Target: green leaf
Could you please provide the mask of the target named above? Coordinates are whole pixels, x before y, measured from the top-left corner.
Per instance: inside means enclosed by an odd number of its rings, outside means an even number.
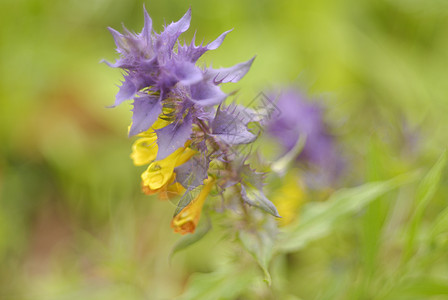
[[[253,269],[235,264],[224,266],[224,267],[212,273],[194,274],[191,281],[189,282],[187,291],[182,295],[175,299],[180,300],[199,300],[222,299],[235,299],[244,291],[248,289],[248,288],[256,277],[256,274]]]
[[[202,239],[210,230],[212,227],[211,222],[209,218],[206,218],[206,220],[200,223],[193,234],[188,234],[181,237],[174,246],[171,251],[169,258],[170,261],[174,255],[175,254],[180,251],[185,249],[195,243]]]
[[[379,298],[385,300],[412,299],[428,299],[428,297],[445,295],[443,296],[448,296],[448,286],[447,282],[445,278],[434,278],[423,277],[419,278],[414,278],[406,280],[403,282],[394,286],[392,290],[384,297]]]
[[[272,215],[276,217],[281,217],[278,212],[277,208],[275,206],[264,194],[262,190],[254,188],[248,187],[242,184],[241,187],[241,195],[244,201],[248,204],[259,208]]]
[[[271,277],[268,268],[274,252],[274,246],[277,233],[276,227],[275,220],[271,219],[267,220],[267,224],[265,224],[264,228],[257,230],[242,230],[237,234],[244,247],[255,259],[263,271],[265,276],[265,280],[269,286],[271,283]]]
[[[250,186],[257,189],[263,189],[265,177],[266,173],[258,172],[253,169],[248,165],[250,164],[244,164],[239,168],[238,173],[242,180],[245,186]]]
[[[279,236],[278,249],[281,251],[295,251],[305,247],[308,243],[324,236],[331,232],[333,224],[342,217],[348,214],[359,210],[376,199],[380,196],[398,187],[415,179],[415,174],[405,174],[394,178],[388,181],[367,183],[358,187],[340,190],[332,195],[328,201],[321,203],[313,203],[308,205],[305,209],[300,221],[287,227]]]
[[[360,230],[361,234],[360,238],[362,259],[363,263],[362,266],[365,276],[362,278],[361,289],[363,284],[367,284],[374,272],[378,267],[378,254],[381,244],[384,224],[389,214],[392,202],[391,199],[385,196],[381,196],[367,204],[363,213],[360,224],[361,226]],[[366,177],[369,182],[382,180],[385,178],[389,178],[390,166],[387,162],[391,155],[386,146],[378,138],[371,138],[367,158],[367,162]]]
[[[404,250],[403,258],[402,262],[405,263],[412,257],[415,250],[415,241],[419,228],[421,224],[424,212],[429,202],[433,197],[439,186],[441,176],[447,161],[447,151],[445,150],[439,158],[438,160],[428,173],[423,179],[418,187],[414,213],[412,215],[406,235],[406,244]]]
[[[430,233],[430,239],[433,240],[440,234],[448,231],[448,207],[446,207],[443,211],[439,213],[431,228]]]

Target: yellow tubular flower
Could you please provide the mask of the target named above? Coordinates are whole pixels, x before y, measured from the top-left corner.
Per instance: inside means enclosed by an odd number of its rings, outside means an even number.
[[[164,159],[157,161],[152,162],[148,167],[146,171],[142,173],[141,177],[143,181],[143,185],[148,187],[152,190],[156,190],[161,188],[164,185],[172,178],[174,169],[176,165],[176,162],[181,155],[185,151],[185,147],[181,147]]]
[[[149,194],[148,193],[149,190],[155,192],[162,188],[166,185],[169,185],[174,179],[174,168],[184,163],[190,159],[190,158],[197,152],[189,148],[181,147],[164,159],[157,161],[152,162],[148,167],[146,171],[142,173],[141,178],[145,193]]]
[[[134,142],[132,146],[132,150],[131,157],[133,161],[135,166],[140,166],[148,164],[154,160],[157,156],[158,146],[156,142],[157,138],[154,134],[152,137],[148,137],[140,138]]]
[[[180,233],[183,235],[189,233],[194,233],[194,232],[199,221],[203,206],[205,201],[213,186],[214,182],[213,178],[209,178],[204,181],[204,186],[198,196],[194,199],[185,207],[173,218],[171,222],[171,226],[176,233]]]
[[[176,182],[174,183],[169,185],[165,185],[161,190],[159,190],[158,196],[160,200],[168,200],[179,195],[183,194],[185,191],[185,189],[180,183]]]
[[[184,146],[180,148],[164,159],[155,162],[158,153],[157,136],[155,130],[162,128],[170,124],[170,121],[158,118],[149,130],[136,135],[141,137],[133,143],[131,157],[135,165],[139,166],[149,164],[148,169],[141,174],[142,182],[142,189],[145,194],[150,195],[159,193],[159,199],[167,199],[184,191],[183,187],[178,183],[173,184],[175,177],[174,168],[188,161],[197,152],[188,147],[192,141],[187,141]],[[163,113],[170,113],[170,109]]]
[[[145,183],[146,182],[142,181],[142,190],[146,195],[150,195],[157,194],[157,193],[165,191],[169,185],[171,185],[175,179],[175,173],[173,173],[171,177],[167,182],[166,184],[157,189],[151,189],[149,186],[145,185]]]
[[[177,167],[183,164],[189,160],[193,155],[197,153],[198,152],[192,149],[187,147],[183,153],[182,151],[182,153],[176,162],[175,166]]]
[[[179,195],[184,193],[185,192],[185,188],[179,183],[178,182],[174,182],[176,175],[174,172],[173,174],[169,181],[164,185],[160,188],[155,190],[151,190],[148,186],[145,186],[142,181],[142,191],[147,195],[149,195],[158,194],[158,198],[161,200],[168,200]]]
[[[299,210],[305,201],[306,197],[306,192],[302,182],[297,174],[293,174],[289,173],[291,174],[287,174],[283,184],[279,191],[276,192],[274,198],[272,199],[277,208],[279,213],[283,217],[279,219],[278,218],[279,226],[284,226],[289,224],[296,219],[299,213]]]
[[[155,130],[162,128],[170,124],[170,122],[162,119],[158,118],[152,126],[152,127],[145,131],[138,134],[140,138],[136,140],[132,146],[132,152],[130,156],[136,166],[140,166],[148,164],[152,162],[156,158],[158,150],[157,140],[157,136]]]

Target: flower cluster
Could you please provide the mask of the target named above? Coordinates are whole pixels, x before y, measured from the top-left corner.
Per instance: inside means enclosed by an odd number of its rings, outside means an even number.
[[[143,30],[138,34],[132,33],[125,28],[123,34],[109,28],[114,38],[120,58],[114,63],[106,63],[111,67],[123,69],[124,73],[124,80],[116,97],[114,107],[129,99],[133,100],[133,116],[128,135],[138,137],[132,147],[131,157],[137,166],[148,166],[141,176],[143,192],[149,195],[158,194],[160,199],[167,199],[177,195],[182,195],[171,224],[175,231],[184,234],[195,230],[204,202],[211,190],[215,188],[220,192],[227,188],[234,187],[242,204],[257,206],[274,215],[278,216],[276,208],[262,193],[262,174],[257,173],[250,168],[243,158],[239,159],[234,146],[253,142],[258,137],[249,130],[248,123],[258,120],[255,112],[237,105],[225,106],[222,102],[229,96],[221,90],[220,84],[239,81],[249,71],[254,58],[229,68],[216,69],[196,66],[196,62],[206,51],[218,48],[230,31],[225,32],[211,43],[195,45],[194,38],[190,44],[183,44],[178,41],[179,36],[190,27],[191,9],[178,21],[170,24],[160,33],[153,32],[151,19],[145,9]]]
[[[324,108],[321,104],[308,101],[304,95],[296,89],[290,88],[281,91],[276,103],[277,109],[282,112],[278,117],[270,119],[266,127],[267,133],[278,141],[283,147],[285,151],[291,151],[301,138],[305,140],[303,148],[295,160],[306,168],[306,174],[305,179],[307,187],[316,188],[330,187],[334,185],[340,175],[344,165],[343,160],[337,148],[334,136],[329,132],[328,127],[324,120]]]

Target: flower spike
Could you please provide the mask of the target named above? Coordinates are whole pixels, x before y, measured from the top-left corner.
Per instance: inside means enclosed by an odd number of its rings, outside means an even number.
[[[229,95],[221,90],[221,84],[239,81],[247,74],[255,58],[228,68],[217,69],[200,67],[196,65],[198,59],[207,51],[217,49],[231,30],[224,32],[213,41],[207,44],[195,45],[195,37],[189,45],[178,42],[179,36],[189,28],[191,19],[191,8],[178,21],[167,25],[161,33],[154,32],[151,18],[144,7],[144,24],[142,32],[135,34],[126,29],[121,33],[113,29],[109,29],[114,39],[120,58],[114,63],[107,63],[110,67],[122,69],[125,74],[113,106],[119,105],[126,100],[133,99],[132,122],[129,129],[129,137],[137,136],[137,140],[133,143],[131,157],[136,166],[147,166],[141,177],[141,184],[143,192],[148,195],[156,194],[165,201],[181,194],[171,225],[175,231],[182,234],[193,233],[198,224],[203,206],[208,195],[215,189],[239,186],[240,190],[232,200],[244,206],[248,205],[257,207],[279,218],[278,210],[263,194],[262,176],[245,163],[246,157],[238,157],[235,146],[252,143],[257,137],[248,127],[249,122],[257,122],[261,119],[254,111],[235,105],[226,106],[223,103]]]

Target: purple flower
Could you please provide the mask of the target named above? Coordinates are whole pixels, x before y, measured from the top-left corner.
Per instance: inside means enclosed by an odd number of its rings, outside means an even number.
[[[132,33],[125,28],[123,33],[110,29],[115,41],[120,58],[114,63],[106,63],[112,67],[122,69],[124,73],[124,80],[116,97],[114,107],[126,100],[133,99],[133,119],[129,134],[131,136],[142,133],[134,145],[132,157],[136,165],[150,164],[141,177],[143,190],[148,195],[157,193],[168,199],[168,193],[183,194],[177,206],[175,214],[175,227],[190,233],[196,225],[185,219],[186,210],[196,207],[196,212],[200,211],[206,196],[215,182],[221,189],[235,185],[239,191],[235,199],[238,204],[243,202],[261,209],[275,216],[279,216],[278,211],[262,192],[264,176],[249,167],[246,156],[239,155],[234,148],[238,145],[252,143],[258,136],[250,131],[249,123],[259,121],[253,111],[237,105],[225,105],[221,103],[229,96],[221,90],[220,85],[224,83],[237,82],[244,77],[252,65],[254,58],[227,68],[199,68],[195,63],[207,51],[217,49],[230,31],[226,31],[215,40],[207,44],[195,45],[195,39],[188,44],[183,44],[178,41],[179,36],[189,28],[191,17],[190,9],[179,21],[170,24],[160,33],[153,32],[151,19],[145,10],[145,20],[143,29],[139,34]],[[186,223],[194,227],[183,228]],[[198,202],[200,197],[201,205],[195,206]],[[195,193],[199,193],[199,198],[195,197]]]
[[[337,149],[334,136],[331,135],[324,120],[324,107],[318,103],[309,102],[304,95],[295,89],[291,88],[282,91],[276,104],[280,114],[276,117],[270,120],[267,125],[267,133],[279,141],[284,148],[285,152],[291,150],[296,144],[300,136],[305,136],[305,144],[303,150],[297,158],[297,162],[305,164],[307,168],[306,179],[309,185],[316,188],[320,187],[333,185],[340,174],[343,166],[343,161],[340,154]]]
[[[188,110],[191,117],[195,121],[195,112],[203,114],[204,110],[200,108],[219,104],[226,99],[227,95],[218,87],[222,83],[239,81],[248,71],[254,58],[229,68],[217,69],[208,68],[202,69],[195,65],[197,61],[206,51],[217,49],[230,31],[226,31],[215,40],[205,45],[195,45],[194,40],[189,44],[181,44],[178,40],[179,36],[189,28],[191,17],[190,8],[181,19],[166,26],[160,34],[153,31],[151,19],[145,9],[144,12],[144,26],[142,31],[136,35],[125,28],[123,34],[109,27],[114,38],[120,58],[114,63],[106,63],[110,66],[124,70],[124,80],[117,95],[113,106],[117,106],[126,100],[133,99],[133,120],[129,134],[133,136],[150,128],[162,111],[164,105],[176,106],[177,119],[182,119]],[[191,128],[183,128],[183,132],[191,132]],[[178,43],[177,51],[173,48]],[[188,126],[192,126],[192,122],[188,122]],[[167,156],[168,152],[161,156]]]

